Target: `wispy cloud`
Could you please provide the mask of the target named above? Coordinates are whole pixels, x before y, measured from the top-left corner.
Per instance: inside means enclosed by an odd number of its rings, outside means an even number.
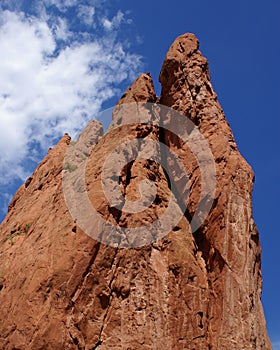
[[[118,12],[110,21],[107,17],[103,18],[103,24],[104,28],[110,31],[119,27],[119,26],[124,20],[124,14],[120,11],[118,11]]]
[[[43,0],[42,2],[45,6],[49,6],[53,5],[57,7],[60,11],[64,11],[68,8],[71,7],[75,7],[73,6],[77,5],[77,1],[75,0]]]
[[[273,350],[280,350],[280,341],[276,341],[278,342],[275,342],[272,344]]]
[[[89,25],[87,26],[92,26],[94,23],[95,8],[94,6],[84,5],[79,5],[78,8],[78,13],[77,11],[78,16],[84,24]]]

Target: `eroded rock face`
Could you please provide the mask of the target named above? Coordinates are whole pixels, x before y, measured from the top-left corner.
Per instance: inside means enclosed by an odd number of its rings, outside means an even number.
[[[210,330],[208,334],[209,344],[218,349],[247,348],[265,349],[270,348],[265,329],[265,323],[260,299],[261,287],[260,256],[261,252],[257,229],[252,218],[251,195],[254,175],[251,168],[239,153],[231,131],[210,82],[207,62],[200,52],[198,42],[194,35],[185,34],[178,38],[171,47],[165,59],[160,76],[160,81],[163,87],[160,102],[179,111],[190,118],[199,128],[210,145],[216,163],[217,185],[215,202],[211,212],[205,224],[194,233],[195,240],[205,262],[207,271],[209,291],[206,327]],[[195,209],[197,191],[192,191],[188,208],[191,215]],[[196,168],[188,170],[193,174],[193,183],[199,175]],[[170,147],[181,147],[175,142],[171,142],[167,136],[166,141]],[[187,161],[181,152],[181,156],[183,163]]]
[[[110,131],[103,135],[102,126],[96,121],[91,122],[74,145],[67,134],[49,153],[33,174],[19,190],[10,204],[8,215],[0,226],[0,343],[3,349],[131,349],[194,349],[198,350],[213,349],[271,349],[260,299],[261,289],[260,255],[261,249],[257,230],[252,218],[251,197],[254,173],[239,153],[231,131],[211,85],[207,62],[200,52],[197,38],[191,34],[185,34],[176,39],[165,58],[160,76],[163,91],[159,100],[156,95],[150,75],[142,74],[125,93],[116,106]],[[120,248],[128,237],[118,235],[113,246],[103,244],[83,232],[79,226],[79,220],[71,216],[66,204],[62,178],[62,173],[78,171],[85,161],[85,185],[78,189],[88,193],[89,200],[102,217],[114,225],[126,228],[144,226],[160,217],[165,210],[171,196],[170,181],[174,182],[176,202],[173,210],[180,211],[184,191],[191,190],[186,210],[179,223],[164,237],[144,246]],[[190,222],[197,208],[200,188],[200,172],[191,153],[178,137],[157,127],[157,113],[150,116],[155,121],[154,125],[121,125],[127,116],[118,117],[117,110],[124,104],[134,102],[147,102],[155,104],[159,102],[192,119],[209,144],[215,161],[217,177],[217,185],[212,209],[201,227],[193,233]],[[139,184],[146,179],[152,180],[157,190],[156,198],[146,211],[133,215],[125,212],[121,196],[116,209],[109,204],[101,184],[101,173],[107,155],[121,144],[140,138],[148,142],[135,144],[129,152],[125,147],[119,149],[119,155],[127,164],[118,180],[122,195],[131,202],[139,200]],[[187,170],[190,179],[187,187],[177,178],[171,179],[161,165],[165,160],[156,144],[147,149],[150,140],[159,140],[175,151]],[[65,152],[75,146],[76,160],[70,158],[70,164],[64,162]],[[114,236],[115,232],[108,232],[105,227],[95,227],[93,222],[92,230],[100,230],[98,234]],[[154,153],[156,161],[151,161],[143,156]],[[130,162],[131,153],[140,155],[139,159]],[[147,230],[147,237],[158,234]]]

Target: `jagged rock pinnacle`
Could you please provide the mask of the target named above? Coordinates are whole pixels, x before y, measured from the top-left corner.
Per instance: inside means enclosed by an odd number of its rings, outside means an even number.
[[[126,91],[121,98],[117,104],[118,105],[123,103],[144,102],[149,102],[153,103],[157,101],[157,97],[155,93],[154,88],[153,82],[150,74],[148,73],[144,74],[144,73],[140,75]]]
[[[158,349],[235,350],[246,349],[271,350],[260,298],[262,284],[260,264],[261,248],[257,229],[252,218],[251,195],[254,175],[251,168],[239,153],[230,128],[211,84],[207,61],[200,52],[197,38],[192,34],[183,34],[174,41],[166,55],[160,75],[162,89],[160,100],[156,97],[151,76],[147,74],[140,75],[117,103],[111,127],[104,135],[101,124],[93,120],[73,145],[68,134],[51,150],[32,175],[18,191],[11,203],[9,212],[0,227],[0,343],[2,349],[37,350],[46,349],[151,350]],[[201,176],[198,161],[179,137],[152,124],[122,125],[122,117],[116,112],[124,104],[134,102],[162,104],[180,113],[195,124],[211,149],[216,171],[216,185],[213,204],[205,222],[196,230],[192,230],[191,220],[197,210],[201,187]],[[90,221],[90,230],[98,233],[99,240],[91,237],[80,228],[78,218],[71,216],[66,202],[62,179],[67,170],[70,175],[83,168],[83,182],[73,176],[79,199],[85,192],[92,207],[107,222],[102,226]],[[122,228],[134,228],[156,222],[168,207],[172,194],[175,198],[174,213],[181,210],[182,219],[164,237],[137,248],[124,244],[130,240],[129,234],[116,236]],[[131,202],[139,201],[141,181],[152,180],[157,194],[147,209],[134,214],[124,210],[123,196]],[[160,141],[175,152],[189,175],[189,181],[183,185],[180,177],[168,178],[175,168],[167,162],[166,169],[160,164],[164,157],[156,143],[149,141]],[[110,205],[104,191],[102,172],[104,168],[113,170],[106,179],[120,190],[116,205]],[[120,174],[114,173],[119,161],[105,161],[115,149],[122,162],[127,162]],[[65,154],[72,148],[80,157],[74,167],[65,163]],[[148,229],[134,240],[152,239],[157,232]],[[73,203],[76,209],[84,212],[86,218],[90,218],[90,213],[82,203]],[[181,209],[182,194],[190,192],[185,212]],[[132,140],[138,141],[129,149],[118,146]],[[115,244],[102,244],[104,237],[111,238]],[[151,193],[142,191],[142,196],[151,197]],[[108,230],[109,223],[117,228]],[[148,159],[150,152],[155,158]]]

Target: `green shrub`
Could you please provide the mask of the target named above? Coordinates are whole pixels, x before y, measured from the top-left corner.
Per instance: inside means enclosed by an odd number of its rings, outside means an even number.
[[[78,167],[75,165],[66,164],[64,168],[64,170],[71,172],[74,172]]]
[[[8,237],[4,240],[7,241],[9,240],[11,245],[14,245],[15,243],[13,240],[14,238],[22,236],[25,236],[25,233],[15,233],[13,234],[9,237]]]
[[[24,232],[27,233],[28,232],[30,228],[32,223],[27,223],[24,228]]]

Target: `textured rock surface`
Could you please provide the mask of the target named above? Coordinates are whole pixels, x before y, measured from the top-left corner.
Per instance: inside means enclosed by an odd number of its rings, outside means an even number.
[[[199,128],[209,143],[216,162],[217,178],[217,187],[215,204],[204,226],[193,235],[205,261],[208,274],[208,307],[206,325],[210,331],[208,335],[210,344],[215,348],[251,348],[261,349],[270,347],[266,334],[264,318],[260,301],[261,285],[260,258],[261,251],[257,229],[252,218],[251,195],[254,175],[250,167],[239,153],[231,131],[210,82],[209,73],[206,59],[200,54],[198,42],[194,35],[181,35],[171,47],[165,59],[160,76],[160,81],[162,85],[162,94],[160,102],[177,110],[191,119]],[[192,191],[189,208],[191,214],[194,210],[196,191]],[[189,169],[195,180],[197,169]],[[172,146],[172,142],[167,137],[166,142]],[[182,162],[186,161],[182,155]]]
[[[69,136],[65,135],[55,148],[51,150],[33,174],[18,191],[10,205],[8,214],[0,228],[0,349],[131,349],[194,349],[198,350],[251,349],[271,349],[260,299],[261,289],[260,255],[261,249],[257,230],[252,218],[251,195],[253,180],[252,170],[239,153],[228,124],[211,85],[207,62],[198,50],[198,41],[193,34],[186,34],[176,39],[166,56],[160,76],[162,87],[160,103],[171,107],[190,118],[199,128],[210,145],[215,161],[217,173],[217,188],[213,207],[203,226],[194,233],[190,233],[190,219],[196,209],[199,193],[199,172],[188,151],[180,140],[167,132],[163,133],[155,126],[122,126],[102,136],[102,126],[95,121],[89,124],[75,145],[71,145]],[[190,198],[185,214],[173,231],[157,242],[138,249],[123,249],[116,247],[105,246],[86,235],[71,216],[66,206],[61,182],[65,150],[73,146],[82,163],[86,157],[86,189],[93,206],[109,221],[124,227],[135,227],[157,219],[164,211],[170,195],[169,180],[160,164],[160,153],[156,146],[153,151],[159,158],[157,163],[142,158],[129,163],[122,173],[119,184],[123,195],[131,201],[139,200],[139,182],[144,179],[153,179],[157,189],[156,199],[144,213],[131,215],[111,207],[105,197],[99,180],[106,155],[123,141],[137,138],[164,141],[170,148],[179,151],[178,155],[190,174]],[[128,102],[158,102],[150,75],[144,73],[133,83],[120,100],[116,108]],[[131,152],[146,154],[152,151],[139,143]],[[175,179],[173,184],[177,187],[178,211],[182,192],[181,183]],[[114,113],[113,124],[118,125],[123,122]],[[121,157],[129,159],[125,149],[120,149]],[[79,161],[72,166],[79,167]]]

